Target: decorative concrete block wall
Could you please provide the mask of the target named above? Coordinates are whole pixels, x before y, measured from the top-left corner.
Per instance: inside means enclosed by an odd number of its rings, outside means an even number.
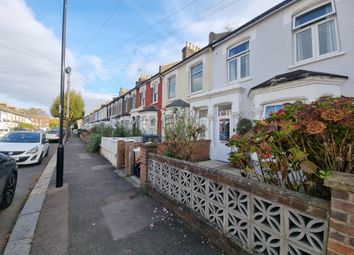
[[[181,161],[155,154],[149,153],[145,161],[147,165],[147,181],[149,186],[161,194],[191,210],[209,225],[211,224],[231,240],[236,240],[237,244],[247,249],[266,254],[297,254],[311,254],[315,255],[326,254],[327,248],[329,205],[327,201],[290,191],[226,173],[222,174],[212,169],[203,168],[193,163]]]

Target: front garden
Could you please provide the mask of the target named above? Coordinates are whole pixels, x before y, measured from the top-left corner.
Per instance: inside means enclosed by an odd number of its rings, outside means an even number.
[[[229,140],[228,144],[232,149],[230,160],[234,166],[240,169],[244,176],[256,178],[266,183],[305,193],[314,196],[326,199],[330,198],[329,189],[323,186],[325,177],[330,176],[333,171],[354,174],[354,168],[354,111],[354,98],[342,97],[338,98],[324,97],[310,104],[295,103],[287,105],[282,109],[268,118],[258,122],[242,135],[235,135]]]

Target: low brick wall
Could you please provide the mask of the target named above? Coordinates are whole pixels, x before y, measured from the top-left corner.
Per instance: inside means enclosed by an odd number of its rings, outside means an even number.
[[[195,143],[195,147],[192,153],[192,155],[190,161],[193,162],[197,162],[206,161],[210,159],[210,140],[200,140],[193,143]],[[166,150],[166,146],[163,142],[162,144],[158,144],[157,153],[163,156]]]
[[[205,168],[190,162],[181,161],[148,152],[145,161],[146,180],[153,193],[159,194],[172,203],[179,204],[208,226],[213,226],[220,238],[228,238],[235,245],[249,251],[269,254],[327,254],[327,245],[329,210],[329,202],[302,194],[226,173],[221,173],[216,170]]]
[[[354,255],[354,175],[335,172],[325,182],[326,186],[331,187],[331,212],[328,247],[328,255],[348,255],[346,254]]]
[[[123,140],[118,140],[117,143],[117,161],[116,166],[117,164],[117,169],[121,169],[125,168],[125,141]]]

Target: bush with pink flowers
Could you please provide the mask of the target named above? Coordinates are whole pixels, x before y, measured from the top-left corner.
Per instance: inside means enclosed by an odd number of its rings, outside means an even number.
[[[329,192],[323,185],[323,180],[334,171],[354,173],[354,98],[344,97],[335,98],[329,97],[324,97],[312,103],[308,104],[297,103],[285,105],[283,109],[273,114],[269,118],[257,122],[251,130],[243,136],[237,135],[230,138],[228,144],[232,149],[230,160],[234,166],[240,169],[244,175],[255,177],[267,183],[306,193],[312,195],[324,198],[329,198]]]

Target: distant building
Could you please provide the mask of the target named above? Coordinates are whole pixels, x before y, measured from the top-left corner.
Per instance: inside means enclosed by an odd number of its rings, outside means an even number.
[[[6,103],[0,103],[0,130],[11,130],[17,128],[20,122],[21,123],[29,124],[33,125],[32,119],[28,116],[18,111],[15,107],[7,105]]]
[[[30,115],[30,117],[32,120],[34,126],[41,129],[48,128],[49,126],[50,119],[48,115],[46,114],[37,114],[35,115]]]

